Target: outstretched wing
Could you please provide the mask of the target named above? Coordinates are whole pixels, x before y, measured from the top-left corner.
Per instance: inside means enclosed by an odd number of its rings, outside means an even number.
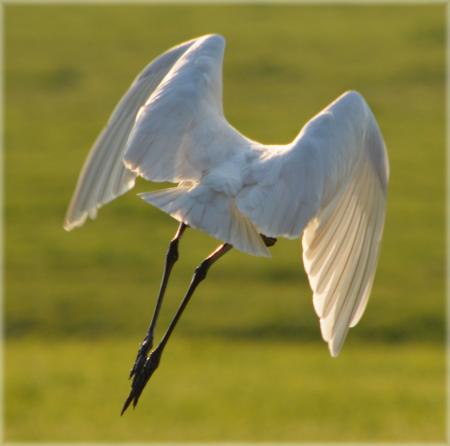
[[[183,54],[144,105],[139,111],[135,125],[130,135],[124,159],[127,167],[133,172],[151,181],[167,181],[176,183],[188,180],[198,180],[206,170],[216,162],[220,162],[220,156],[213,152],[215,146],[209,143],[220,133],[230,133],[229,126],[223,117],[222,94],[222,68],[225,43],[224,38],[218,35],[208,35],[199,39]]]
[[[131,189],[135,182],[136,174],[125,168],[123,161],[127,140],[135,121],[137,112],[151,94],[158,86],[176,62],[198,39],[193,39],[169,50],[150,63],[137,77],[115,108],[106,126],[98,137],[87,158],[79,177],[78,182],[64,221],[64,229],[70,230],[83,224],[87,217],[95,218],[98,208]]]
[[[303,230],[303,261],[314,295],[313,299],[314,307],[320,319],[321,333],[334,357],[339,353],[349,328],[357,324],[366,306],[374,277],[384,221],[389,170],[386,150],[382,136],[372,113],[362,96],[355,92],[347,92],[307,123],[290,147],[284,150],[274,150],[267,154],[259,169],[254,175],[257,185],[248,187],[239,198],[238,205],[242,212],[246,213],[262,233],[271,236],[299,237]]]

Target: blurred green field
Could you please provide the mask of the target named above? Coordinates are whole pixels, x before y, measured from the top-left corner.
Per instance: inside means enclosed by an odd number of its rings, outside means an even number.
[[[445,436],[445,224],[445,5],[384,5],[310,6],[300,5],[114,5],[6,5],[5,10],[5,314],[5,440],[11,441],[443,441]],[[230,122],[246,135],[266,143],[285,143],[296,136],[304,122],[348,88],[359,90],[373,107],[388,146],[391,168],[388,215],[379,267],[368,311],[357,328],[352,329],[340,358],[332,361],[321,339],[307,281],[300,262],[300,243],[280,240],[270,261],[232,252],[216,265],[190,305],[138,410],[120,419],[117,415],[128,388],[126,377],[149,318],[160,277],[164,252],[177,224],[130,193],[101,210],[97,221],[67,235],[62,229],[63,217],[85,155],[121,94],[142,67],[168,47],[195,36],[217,31],[227,38],[224,72],[225,112]],[[164,327],[188,284],[192,270],[217,242],[198,232],[188,231],[181,246],[181,259],[173,275],[160,325]],[[155,186],[140,181],[136,191],[149,190]]]
[[[331,361],[326,349],[319,349],[316,344],[286,343],[283,339],[266,341],[261,346],[249,340],[185,339],[178,337],[167,353],[137,409],[121,419],[118,415],[122,401],[128,390],[122,365],[133,360],[135,341],[107,340],[95,342],[75,340],[57,341],[18,340],[7,345],[7,355],[10,359],[6,376],[10,398],[7,403],[9,437],[27,441],[111,441],[275,441],[329,441],[333,439],[384,441],[388,438],[400,438],[406,441],[444,439],[436,434],[443,423],[443,413],[435,408],[442,395],[442,371],[444,359],[439,347],[419,344],[397,346],[385,345],[349,345],[339,361]]]

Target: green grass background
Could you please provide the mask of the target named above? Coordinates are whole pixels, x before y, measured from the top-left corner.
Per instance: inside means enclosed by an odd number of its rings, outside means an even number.
[[[444,441],[445,432],[445,294],[444,290],[445,74],[445,5],[295,5],[278,5],[6,5],[5,10],[5,315],[5,433],[7,441]],[[376,114],[387,143],[391,165],[388,212],[378,272],[367,314],[349,336],[340,358],[333,361],[321,339],[307,280],[300,261],[300,243],[280,240],[270,261],[232,252],[216,265],[190,305],[136,411],[117,416],[128,389],[127,374],[150,317],[166,246],[177,225],[173,220],[142,202],[131,193],[101,210],[97,221],[67,235],[62,229],[62,219],[87,151],[122,93],[140,69],[168,47],[195,36],[216,31],[227,37],[224,71],[224,99],[227,118],[246,135],[266,143],[285,143],[293,139],[306,121],[346,89],[357,89],[365,96]],[[192,270],[217,242],[201,233],[188,230],[181,246],[181,259],[174,272],[159,327],[165,327],[189,281]],[[138,192],[155,186],[139,181]]]

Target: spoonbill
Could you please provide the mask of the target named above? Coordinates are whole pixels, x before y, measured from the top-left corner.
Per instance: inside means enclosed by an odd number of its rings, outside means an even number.
[[[83,224],[88,217],[94,219],[99,208],[132,188],[138,175],[150,181],[175,183],[176,187],[139,194],[143,200],[167,213],[179,222],[179,227],[168,248],[162,280],[153,315],[147,334],[140,346],[130,374],[131,390],[122,410],[122,415],[131,403],[135,407],[146,384],[158,366],[163,350],[197,286],[205,278],[210,267],[233,248],[254,256],[270,256],[269,249],[279,237],[294,239],[302,237],[303,262],[313,293],[313,306],[320,320],[321,333],[333,357],[338,355],[349,329],[358,323],[366,307],[374,278],[385,216],[389,167],[385,143],[374,116],[364,98],[355,91],[345,92],[304,125],[297,137],[288,145],[264,145],[242,135],[225,119],[222,102],[222,69],[225,41],[221,35],[213,34],[193,39],[168,50],[145,67],[119,102],[91,150],[82,170],[65,218],[64,227],[68,231]],[[200,229],[222,242],[196,269],[187,292],[159,344],[153,349],[154,331],[172,269],[179,256],[178,245],[187,228]]]

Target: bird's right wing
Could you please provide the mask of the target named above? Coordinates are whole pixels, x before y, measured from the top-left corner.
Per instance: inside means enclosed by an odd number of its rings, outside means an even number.
[[[322,336],[328,343],[331,354],[335,356],[339,353],[349,328],[357,324],[366,306],[374,276],[384,221],[389,170],[386,150],[381,133],[371,111],[362,96],[355,92],[349,92],[340,97],[307,123],[291,146],[283,151],[271,151],[260,166],[260,172],[253,172],[255,185],[248,187],[238,199],[238,206],[256,225],[263,234],[271,236],[299,237],[303,231],[303,261],[314,295],[313,299],[314,307],[320,319]]]
[[[98,137],[87,158],[79,177],[75,191],[65,217],[64,228],[70,230],[83,224],[87,217],[95,218],[98,208],[126,192],[134,186],[136,174],[127,169],[123,163],[123,157],[126,147],[126,142],[135,121],[138,110],[157,87],[176,62],[197,39],[193,39],[169,50],[151,62],[137,77],[115,108],[106,126]]]

